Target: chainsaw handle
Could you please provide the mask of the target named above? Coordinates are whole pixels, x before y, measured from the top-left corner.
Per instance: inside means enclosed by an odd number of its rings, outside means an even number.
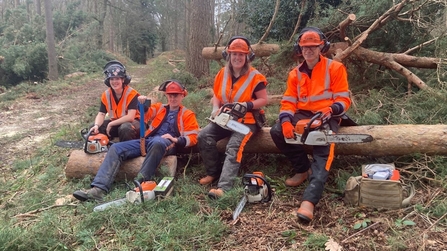
[[[142,187],[139,181],[135,180],[133,180],[133,182],[135,185],[135,186],[139,188],[139,191],[142,204],[144,202],[144,198],[143,191]]]
[[[267,202],[271,200],[272,196],[272,190],[270,185],[265,178],[259,175],[255,174],[245,174],[242,179],[243,182],[242,182],[244,186],[247,185],[254,185],[250,182],[253,177],[256,181],[258,187],[260,186],[257,181],[257,179],[260,179],[266,184],[268,192],[268,196],[260,201],[263,202]]]
[[[226,103],[228,104],[224,104],[220,109],[220,111],[218,115],[222,113],[227,113],[233,116],[235,120],[244,117],[247,111],[247,108],[243,106],[239,103]]]
[[[308,123],[304,129],[304,131],[301,138],[301,142],[304,144],[310,131],[312,125],[314,121],[320,118],[323,114],[322,112],[318,112],[312,117],[311,118]],[[317,127],[316,129],[318,129]]]

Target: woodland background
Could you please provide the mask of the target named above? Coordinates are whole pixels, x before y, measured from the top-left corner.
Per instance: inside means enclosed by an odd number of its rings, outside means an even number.
[[[104,90],[102,68],[107,61],[117,59],[123,62],[132,78],[131,85],[142,93],[149,93],[166,78],[178,78],[187,86],[189,94],[184,104],[196,112],[200,125],[204,126],[211,109],[202,102],[210,98],[208,89],[213,85],[214,75],[224,63],[218,55],[232,35],[246,35],[255,49],[263,45],[279,45],[279,50],[255,59],[253,65],[268,77],[268,95],[282,95],[287,75],[300,59],[293,52],[292,46],[300,30],[307,26],[319,26],[332,44],[328,56],[346,64],[354,103],[348,114],[360,125],[435,125],[442,129],[447,119],[447,37],[447,2],[443,0],[404,0],[400,1],[366,0],[337,1],[241,0],[0,0],[0,171],[3,175],[0,179],[0,250],[325,250],[447,250],[446,156],[416,153],[403,156],[336,156],[322,201],[317,207],[315,220],[309,225],[299,223],[293,213],[299,206],[302,189],[285,188],[283,183],[290,173],[287,162],[280,154],[246,154],[240,173],[263,170],[275,191],[274,201],[268,205],[248,205],[237,222],[231,222],[231,214],[243,192],[239,186],[219,201],[209,201],[205,195],[209,188],[198,186],[197,181],[204,173],[199,156],[179,156],[182,167],[178,170],[175,197],[137,207],[130,205],[100,214],[91,212],[95,203],[78,203],[70,198],[72,191],[89,186],[92,177],[74,181],[65,179],[63,169],[71,151],[54,147],[54,141],[79,139],[79,129],[89,125],[96,114],[100,93]],[[417,193],[411,206],[400,210],[382,210],[347,207],[343,202],[343,190],[348,176],[359,174],[361,163],[384,163],[395,162],[405,182],[416,184]],[[278,104],[270,104],[266,109],[269,127],[274,123],[278,113]],[[121,198],[127,188],[119,182],[107,199]],[[216,48],[216,53],[210,56],[202,55],[203,48]],[[444,149],[444,142],[435,141]],[[412,136],[423,132],[411,131]]]

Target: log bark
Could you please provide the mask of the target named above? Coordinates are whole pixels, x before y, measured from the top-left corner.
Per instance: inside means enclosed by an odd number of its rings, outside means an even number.
[[[430,155],[447,155],[447,125],[368,125],[364,126],[359,126],[341,127],[339,133],[360,134],[370,134],[374,139],[372,142],[351,144],[336,144],[335,151],[335,155],[353,155],[379,157],[384,156],[400,156],[418,153]],[[73,151],[65,168],[66,178],[81,178],[87,175],[95,175],[105,155],[104,153],[96,154],[86,154],[81,150]],[[244,150],[245,153],[280,153],[271,139],[269,131],[270,127],[264,128],[248,142]],[[131,179],[136,176],[144,159],[143,156],[135,159],[125,161],[118,173],[117,179]],[[218,142],[218,150],[224,153],[228,138]],[[312,147],[306,146],[307,153],[311,153]],[[191,152],[198,153],[197,146]],[[191,150],[186,150],[185,154],[189,154]],[[175,164],[172,163],[167,165],[173,166]]]
[[[262,57],[269,56],[278,52],[279,52],[280,46],[276,44],[267,44],[263,43],[259,44],[260,43],[252,45],[251,46],[257,58],[258,57]],[[202,50],[202,54],[203,58],[207,59],[216,60],[222,59],[222,51],[226,48],[224,47],[204,47]]]
[[[101,164],[106,156],[106,152],[95,154],[87,154],[82,150],[74,150],[70,155],[69,159],[65,167],[65,174],[66,178],[83,178],[88,175],[95,176],[98,171]],[[137,175],[141,167],[145,157],[139,157],[137,158],[131,159],[124,161],[116,176],[115,180],[133,180]],[[161,166],[165,166],[167,169],[168,175],[175,176],[177,165],[177,156],[167,156],[162,159]]]

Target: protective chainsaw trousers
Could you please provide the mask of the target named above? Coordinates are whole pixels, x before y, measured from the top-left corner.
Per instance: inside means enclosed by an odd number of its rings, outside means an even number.
[[[241,162],[242,157],[242,153],[246,144],[252,135],[254,133],[258,131],[257,125],[245,124],[250,128],[251,132],[249,134],[245,135],[227,130],[213,123],[210,123],[200,131],[198,135],[198,148],[208,175],[216,178],[220,176],[217,186],[226,192],[233,187],[234,181],[237,177]],[[225,157],[223,164],[221,164],[220,157],[217,147],[217,142],[225,137],[229,137],[229,140],[226,146]]]
[[[131,140],[123,142],[114,143],[109,149],[104,160],[101,165],[91,185],[92,186],[98,187],[108,192],[109,191],[119,169],[123,161],[141,156],[140,144],[140,140]],[[175,154],[175,147],[172,147],[173,143],[168,139],[161,138],[160,136],[155,136],[146,138],[146,156],[144,160],[138,176],[142,176],[142,180],[150,180],[155,175],[156,169],[165,155],[170,155]]]
[[[136,119],[132,122],[126,122],[118,126],[112,126],[110,132],[111,138],[113,138],[118,137],[120,142],[126,141],[139,138],[140,123],[138,119]],[[106,130],[108,125],[111,121],[109,120],[105,120],[101,126],[98,129],[100,133],[107,135],[107,134]]]
[[[280,121],[270,129],[270,134],[273,141],[277,147],[287,158],[291,163],[294,174],[306,172],[311,168],[312,173],[310,175],[308,179],[309,183],[304,192],[302,200],[305,201],[309,201],[315,205],[318,203],[322,196],[324,185],[328,177],[329,172],[333,157],[333,152],[334,144],[326,146],[313,146],[312,155],[312,163],[310,162],[304,145],[296,144],[287,144],[285,141]],[[309,114],[306,112],[300,113],[296,113],[291,124],[296,125],[297,121],[301,119],[310,118]],[[338,119],[331,119],[330,124],[333,131],[338,131]]]

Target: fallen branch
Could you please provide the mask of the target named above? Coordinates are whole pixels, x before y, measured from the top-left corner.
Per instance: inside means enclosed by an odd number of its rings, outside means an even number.
[[[429,230],[438,223],[445,217],[447,216],[447,213],[446,213],[443,215],[437,220],[432,224],[424,231],[420,234],[420,236],[424,236],[428,231]]]
[[[13,216],[14,217],[20,218],[21,217],[35,217],[37,213],[41,212],[54,208],[58,207],[71,206],[77,206],[77,204],[69,203],[71,204],[58,205],[54,205],[47,207],[34,210],[24,213]]]

